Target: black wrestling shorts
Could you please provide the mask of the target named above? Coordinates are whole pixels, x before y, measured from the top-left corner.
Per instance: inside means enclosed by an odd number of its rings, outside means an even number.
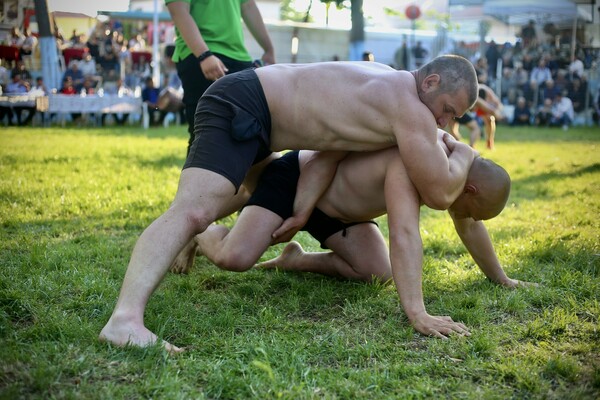
[[[270,112],[262,87],[254,70],[250,69],[225,76],[213,83],[199,100],[196,110],[194,127],[195,139],[183,168],[197,167],[215,172],[230,180],[238,190],[251,166],[261,161],[270,155],[270,137],[271,125]]]
[[[284,220],[292,216],[297,185],[300,174],[298,158],[299,151],[292,151],[285,154],[280,158],[271,162],[265,169],[260,178],[256,189],[245,206],[254,205],[267,209],[277,214]],[[352,226],[364,223],[372,223],[378,225],[373,221],[365,221],[349,223],[344,223],[328,216],[316,207],[306,224],[302,229],[318,240],[322,248],[326,250],[325,242],[327,238],[343,230],[343,236],[346,236],[346,229]]]

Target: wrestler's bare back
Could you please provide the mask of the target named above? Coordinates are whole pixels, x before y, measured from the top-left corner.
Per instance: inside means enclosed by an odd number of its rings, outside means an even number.
[[[419,101],[414,76],[408,71],[398,71],[382,64],[367,62],[331,62],[312,64],[277,64],[255,70],[265,93],[271,115],[271,150],[296,149],[363,151],[383,149],[392,146],[397,142],[394,132],[402,122],[403,115],[419,112],[426,118],[427,108]]]

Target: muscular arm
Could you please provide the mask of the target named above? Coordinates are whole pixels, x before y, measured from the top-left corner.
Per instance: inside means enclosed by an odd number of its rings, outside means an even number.
[[[294,205],[294,215],[286,220],[273,234],[274,243],[289,241],[300,228],[305,225],[313,210],[315,205],[332,181],[336,172],[338,163],[349,153],[346,152],[304,152],[304,154],[311,154],[304,164],[301,159],[301,171],[297,186],[297,190]]]
[[[249,0],[241,6],[242,17],[250,32],[264,51],[262,59],[265,65],[274,64],[275,60],[274,48],[267,30],[259,10],[254,0]]]
[[[474,158],[475,153],[467,144],[453,140],[449,134],[444,136],[444,140],[451,154],[447,156],[437,142],[437,128],[429,121],[424,121],[423,114],[412,114],[405,119],[402,125],[408,128],[396,132],[397,139],[401,157],[409,177],[416,188],[423,202],[432,209],[447,209],[456,199],[462,191],[466,182],[467,175]]]
[[[453,217],[454,226],[463,243],[479,267],[488,279],[500,285],[511,288],[530,285],[530,283],[519,281],[508,277],[502,267],[498,259],[488,232],[482,221],[476,221],[470,218],[456,219]]]
[[[423,254],[422,243],[419,230],[419,196],[403,169],[402,163],[399,158],[388,167],[385,182],[385,194],[389,228],[390,254],[393,278],[404,310],[414,329],[423,334],[444,338],[452,332],[456,332],[469,335],[469,333],[464,325],[453,321],[449,316],[433,316],[428,314],[424,304],[422,288],[422,270]]]

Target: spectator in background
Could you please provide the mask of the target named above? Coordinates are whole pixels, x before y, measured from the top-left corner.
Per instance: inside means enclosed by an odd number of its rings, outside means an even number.
[[[23,41],[20,47],[20,57],[27,65],[28,70],[33,68],[32,61],[32,56],[37,46],[38,42],[37,38],[31,34],[31,30],[29,27],[25,29],[24,34]]]
[[[408,49],[406,35],[403,35],[402,45],[396,50],[394,58],[395,62],[395,68],[399,70],[409,70],[409,51]]]
[[[424,65],[427,59],[429,51],[423,47],[421,41],[417,41],[416,45],[415,46],[412,50],[412,54],[414,58],[416,68],[420,68],[423,64]]]
[[[535,118],[535,122],[536,126],[542,127],[546,127],[550,126],[550,121],[552,117],[552,108],[553,102],[551,99],[547,99],[543,103],[537,110]]]
[[[570,79],[568,78],[566,70],[562,69],[559,69],[555,75],[554,82],[556,87],[560,89],[560,90],[564,90],[568,89],[571,84]]]
[[[584,112],[586,105],[587,86],[587,82],[582,80],[578,78],[574,78],[569,86],[567,97],[571,99],[573,106],[574,111],[576,114]],[[589,102],[591,105],[592,101]]]
[[[530,75],[536,65],[536,63],[532,55],[528,52],[527,52],[523,54],[521,62],[523,67],[527,72]]]
[[[29,82],[23,79],[19,73],[12,74],[11,82],[7,84],[6,91],[7,94],[25,94],[29,91],[30,87]]]
[[[512,120],[511,125],[516,126],[529,126],[531,123],[531,112],[526,100],[523,96],[519,96],[514,111]]]
[[[556,86],[554,81],[555,80],[551,79],[546,81],[543,90],[542,88],[542,92],[543,96],[542,99],[551,99],[551,100],[555,99],[556,95],[561,92],[562,92],[562,89]]]
[[[552,116],[550,122],[550,126],[562,126],[563,130],[567,130],[572,123],[574,119],[574,115],[573,104],[571,100],[564,94],[559,92],[556,96],[552,108]]]
[[[116,53],[111,41],[107,39],[103,46],[103,51],[101,56],[98,62],[102,68],[103,74],[103,79],[106,80],[112,81],[116,80],[119,72],[119,58],[118,53]]]
[[[41,95],[47,95],[50,93],[45,85],[43,81],[43,76],[42,78],[41,76],[36,78],[36,84],[31,88],[30,93],[38,93]]]
[[[6,87],[6,86],[10,81],[10,64],[6,61],[2,59],[0,59],[0,90],[4,91]]]
[[[485,57],[482,57],[478,58],[474,65],[478,79],[479,82],[487,82],[488,80],[488,67],[487,60]]]
[[[583,62],[580,58],[575,55],[569,65],[568,69],[570,76],[571,74],[571,79],[578,78],[582,78],[584,75],[584,66]]]
[[[70,78],[73,87],[76,93],[80,92],[83,86],[84,78],[83,72],[79,70],[79,64],[77,60],[72,60],[68,68],[63,75],[63,83],[66,78]]]
[[[90,77],[96,81],[100,81],[100,77],[97,70],[96,62],[93,58],[89,51],[85,51],[82,60],[78,60],[78,67],[81,72],[85,78]]]
[[[536,108],[539,105],[543,103],[543,99],[541,102],[537,95],[538,93],[538,88],[534,82],[529,81],[523,88],[522,92],[522,96],[526,98],[527,103],[532,107]]]
[[[249,0],[242,3],[225,1],[197,2],[193,9],[185,1],[173,0],[165,0],[176,27],[175,49],[172,59],[176,64],[177,71],[182,83],[184,91],[183,103],[185,103],[189,137],[187,153],[194,141],[194,118],[197,102],[212,82],[228,73],[232,73],[253,67],[252,58],[245,46],[241,21],[242,19],[264,52],[261,58],[264,65],[275,64],[274,48],[255,0]]]
[[[369,51],[365,51],[362,55],[362,61],[373,62],[375,61],[375,58],[373,53]]]
[[[74,95],[77,93],[73,84],[72,78],[65,76],[62,81],[62,86],[60,90],[59,91],[60,94],[69,95]]]
[[[498,49],[498,46],[494,40],[491,40],[485,53],[485,57],[487,61],[488,68],[487,72],[488,74],[488,80],[496,81],[497,68],[498,60],[502,57]]]
[[[132,71],[134,78],[135,83],[131,82],[126,82],[130,87],[134,87],[139,85],[143,82],[145,78],[152,75],[152,71],[146,57],[142,55],[140,56],[137,64],[133,65],[133,69]]]
[[[160,89],[155,87],[153,80],[150,76],[145,79],[145,87],[143,88],[141,93],[142,101],[147,104],[148,112],[150,119],[150,126],[158,126],[162,124],[167,113],[159,109],[158,104],[159,99],[160,95]]]
[[[145,50],[146,46],[146,43],[141,33],[137,33],[134,38],[130,39],[129,42],[129,47],[130,51],[140,51]]]
[[[75,28],[74,30],[73,28],[71,38],[70,36],[69,41],[72,47],[77,47],[81,45],[81,37],[77,32]]]
[[[94,32],[87,41],[86,46],[88,49],[89,54],[90,54],[92,59],[96,61],[100,59],[100,45],[98,39],[97,34]]]
[[[11,74],[11,79],[14,75],[19,74],[22,80],[27,82],[30,86],[32,81],[32,76],[22,60],[17,60],[15,63],[15,67],[12,69]]]
[[[60,94],[67,95],[75,95],[78,93],[75,89],[72,78],[68,76],[64,76],[62,82],[62,86],[59,92]],[[74,122],[79,121],[81,118],[82,114],[80,113],[71,113],[71,117]]]
[[[14,46],[19,48],[21,47],[23,43],[25,38],[23,34],[21,32],[18,26],[13,26],[11,29],[8,39],[8,45],[10,46]]]
[[[503,68],[502,76],[501,93],[501,99],[504,104],[515,104],[517,97],[520,92],[514,70],[510,68]]]
[[[81,90],[81,94],[85,93],[87,95],[92,95],[96,94],[96,83],[91,76],[84,77],[84,81]]]
[[[14,95],[27,95],[30,89],[30,83],[22,79],[20,74],[13,74],[12,81],[6,86],[6,93]],[[17,124],[21,126],[29,124],[33,118],[36,112],[35,106],[31,107],[25,106],[14,106],[13,109],[17,119]],[[23,110],[28,112],[26,120],[22,120],[22,114]],[[11,116],[9,112],[9,114],[9,119]]]
[[[530,81],[535,84],[536,88],[543,88],[546,82],[552,79],[552,75],[550,70],[547,66],[546,60],[542,58],[539,60],[538,64],[531,72],[530,77]]]
[[[537,34],[534,20],[529,20],[528,24],[522,27],[520,35],[523,41],[524,47],[536,46],[537,42]]]
[[[123,97],[134,95],[133,94],[130,88],[123,84],[123,80],[119,78],[114,85],[108,85],[105,89],[105,95]],[[123,126],[127,122],[129,115],[128,113],[112,113],[111,115],[114,120],[116,125]],[[104,112],[101,116],[101,120],[100,122],[102,126],[105,125],[105,119],[107,114]]]

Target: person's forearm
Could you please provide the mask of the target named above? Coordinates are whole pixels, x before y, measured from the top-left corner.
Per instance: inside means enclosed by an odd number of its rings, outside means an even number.
[[[336,172],[338,163],[347,155],[347,152],[314,152],[306,163],[301,167],[301,171],[297,186],[297,190],[294,203],[294,215],[307,219],[319,199],[328,187],[333,179]]]
[[[484,222],[467,219],[462,221],[455,221],[456,230],[463,243],[471,255],[473,259],[487,278],[496,283],[501,285],[506,284],[509,280],[498,259],[489,234],[483,223]]]
[[[397,232],[394,234],[390,233],[390,253],[393,277],[402,307],[409,320],[412,324],[420,314],[427,312],[424,304],[422,288],[422,263],[423,259],[422,248],[422,243],[417,226],[417,231],[409,231]]]
[[[413,132],[409,135],[397,135],[400,154],[407,172],[408,176],[417,190],[423,203],[431,208],[440,210],[448,208],[460,194],[466,182],[468,171],[473,161],[475,153],[470,146],[456,140],[448,133],[443,133],[443,143],[451,153],[448,157],[438,141],[429,142],[427,137],[419,136]]]
[[[242,17],[252,35],[264,51],[266,53],[270,53],[274,56],[274,48],[269,34],[267,30],[259,10],[254,1],[250,1],[242,6]]]
[[[448,156],[448,165],[449,165],[447,186],[446,186],[445,191],[448,197],[447,203],[448,207],[454,202],[463,191],[465,186],[468,174],[474,159],[470,148],[461,147],[456,149]]]

